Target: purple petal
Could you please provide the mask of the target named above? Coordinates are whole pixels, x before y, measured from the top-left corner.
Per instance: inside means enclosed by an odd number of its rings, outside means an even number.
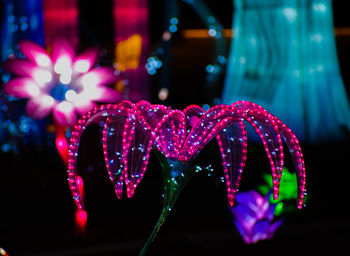
[[[231,212],[232,212],[235,218],[245,229],[250,234],[253,227],[258,220],[255,216],[255,213],[252,211],[247,207],[243,205],[236,205],[236,206],[231,208]]]
[[[255,243],[260,240],[264,240],[268,238],[270,223],[269,221],[265,220],[260,220],[262,221],[258,221],[254,226],[251,238],[252,238],[252,243]]]
[[[256,200],[252,194],[247,192],[241,192],[236,195],[236,200],[237,204],[245,205],[245,206],[249,207],[249,205],[254,205]]]
[[[283,219],[280,219],[270,224],[268,232],[268,237],[270,240],[273,236],[276,230],[282,225],[283,221]]]
[[[265,218],[271,222],[273,220],[274,216],[275,208],[276,208],[276,204],[269,204],[268,210],[267,211],[265,215]]]
[[[239,232],[245,243],[249,244],[251,243],[251,239],[250,235],[241,224],[240,222],[236,221],[234,221],[234,223],[236,227]]]

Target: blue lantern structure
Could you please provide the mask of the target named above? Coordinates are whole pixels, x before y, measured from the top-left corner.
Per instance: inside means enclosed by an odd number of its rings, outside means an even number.
[[[1,42],[0,46],[1,54],[1,64],[10,57],[22,56],[18,49],[18,43],[24,40],[29,40],[37,43],[43,45],[43,29],[42,0],[5,0],[0,2],[1,31],[0,36]],[[35,143],[40,144],[40,141],[46,132],[45,129],[45,120],[35,121],[25,115],[24,110],[23,102],[3,95],[3,84],[7,82],[10,78],[10,74],[5,72],[0,66],[0,97],[0,151],[6,152],[10,151],[17,152],[17,146],[18,142],[22,143]]]
[[[291,128],[301,140],[312,142],[324,140],[334,140],[342,138],[345,130],[350,128],[350,116],[349,105],[339,69],[335,44],[332,19],[332,0],[234,0],[234,7],[233,24],[234,36],[231,47],[225,84],[222,97],[223,103],[229,104],[238,100],[246,100],[253,101],[265,107],[268,111],[277,116]]]
[[[1,61],[5,61],[14,51],[19,42],[25,39],[30,40],[42,45],[43,40],[42,4],[41,0],[4,0],[2,4],[2,16],[3,18],[1,32]]]

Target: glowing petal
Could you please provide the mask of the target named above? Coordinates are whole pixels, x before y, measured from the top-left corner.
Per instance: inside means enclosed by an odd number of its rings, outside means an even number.
[[[100,68],[96,68],[81,76],[80,81],[84,89],[88,89],[99,85],[103,85],[112,83],[116,82],[119,78],[115,75],[112,69],[105,67],[98,67]]]
[[[53,64],[52,63],[51,59],[45,50],[38,45],[32,42],[28,41],[22,41],[19,45],[20,49],[25,56],[30,60],[37,65],[41,67],[48,67]]]
[[[28,77],[33,77],[33,72],[36,70],[42,70],[39,68],[34,64],[26,60],[18,59],[10,59],[6,61],[4,65],[6,69],[17,75]]]
[[[135,118],[135,129],[133,134],[133,140],[131,145],[131,149],[128,153],[128,167],[125,173],[125,178],[127,190],[127,195],[130,199],[134,193],[136,188],[142,179],[144,175],[147,168],[151,149],[155,138],[152,132],[152,129],[148,126],[146,122],[139,114],[130,112]]]
[[[244,123],[241,121],[225,129],[217,136],[217,140],[222,158],[222,162],[227,188],[228,201],[231,207],[234,202],[234,196],[238,189],[244,168],[247,155],[247,133],[244,126]]]
[[[111,180],[114,185],[115,192],[117,197],[122,198],[124,174],[127,169],[127,156],[132,138],[126,134],[132,134],[135,128],[131,120],[128,119],[128,109],[122,108],[120,111],[119,116],[115,115],[108,117],[105,123],[103,133],[103,147],[105,162],[109,175]]]
[[[27,78],[17,78],[10,80],[6,85],[5,83],[4,92],[15,97],[21,98],[25,98],[36,97],[40,94],[40,90],[38,87],[31,79]]]
[[[86,90],[84,90],[81,94],[80,93],[81,97],[85,97],[90,100],[101,102],[116,102],[120,100],[121,98],[121,94],[118,92],[112,89],[105,87],[95,87],[97,88],[93,88]]]
[[[63,125],[67,125],[71,126],[75,124],[76,122],[76,113],[75,113],[73,104],[69,102],[65,101],[63,101],[54,107],[53,112],[54,119],[60,124]]]
[[[52,76],[50,72],[44,69],[38,68],[36,68],[32,73],[33,80],[41,87],[42,87],[46,84],[52,81]]]
[[[71,67],[72,61],[70,57],[71,56],[65,55],[60,55],[56,60],[54,66],[54,71],[58,74],[65,76],[73,74],[72,73],[72,69]]]
[[[75,58],[73,66],[73,70],[80,73],[84,73],[91,69],[96,60],[97,56],[97,50],[95,49],[91,49],[82,53],[82,54]]]
[[[72,63],[72,59],[74,58],[74,50],[71,44],[67,41],[63,39],[56,39],[53,44],[52,47],[52,54],[53,62],[56,64],[58,61],[59,58],[60,60],[63,56],[70,62],[68,63]]]
[[[67,99],[67,95],[66,98],[66,99],[74,104],[74,106],[78,113],[82,115],[83,114],[87,112],[95,107],[96,107],[96,103],[85,98],[80,95],[75,95],[77,96],[69,97]]]
[[[26,109],[27,114],[33,118],[38,119],[44,118],[45,117],[49,114],[55,103],[55,101],[51,96],[45,95],[40,95],[38,96],[30,99],[27,104]]]

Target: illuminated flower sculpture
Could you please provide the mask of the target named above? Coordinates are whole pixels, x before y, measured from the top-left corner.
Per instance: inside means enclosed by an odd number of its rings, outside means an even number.
[[[302,208],[305,186],[305,171],[302,153],[297,139],[293,132],[278,119],[256,104],[242,101],[229,105],[218,105],[206,111],[195,105],[189,106],[182,111],[161,105],[152,105],[144,100],[134,104],[127,101],[123,101],[118,104],[103,105],[94,109],[83,115],[73,129],[69,145],[68,180],[77,208],[84,209],[84,203],[77,185],[77,176],[76,163],[80,138],[86,127],[94,121],[99,123],[104,120],[103,139],[103,146],[105,161],[110,178],[114,185],[117,197],[121,199],[124,182],[128,197],[132,197],[147,168],[150,153],[152,146],[161,162],[164,180],[164,207],[158,222],[140,254],[146,251],[175,202],[180,192],[192,175],[201,168],[197,166],[193,168],[190,163],[205,145],[215,137],[220,148],[229,204],[232,206],[234,202],[234,195],[239,185],[247,153],[247,135],[243,121],[250,123],[255,129],[261,138],[271,165],[273,180],[273,195],[277,198],[283,166],[283,155],[282,136],[288,145],[294,164],[298,179],[298,208]]]
[[[33,118],[40,119],[49,115],[52,111],[55,121],[61,125],[67,125],[72,126],[76,121],[77,114],[82,114],[95,107],[94,101],[105,103],[110,102],[115,102],[120,99],[119,93],[112,89],[105,87],[104,85],[115,81],[116,77],[111,69],[104,67],[99,67],[92,69],[97,56],[97,51],[93,49],[87,50],[80,55],[75,57],[73,48],[66,40],[56,40],[52,45],[52,57],[42,48],[36,44],[28,41],[21,42],[19,46],[26,59],[18,58],[9,59],[5,64],[6,68],[19,77],[12,79],[6,84],[4,89],[7,94],[20,98],[29,98],[26,108],[27,114]]]

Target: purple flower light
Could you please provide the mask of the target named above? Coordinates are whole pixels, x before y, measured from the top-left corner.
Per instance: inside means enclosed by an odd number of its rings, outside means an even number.
[[[245,193],[237,193],[236,197],[236,201],[237,205],[231,208],[231,212],[232,212],[235,218],[234,223],[236,226],[243,239],[247,244],[254,243],[258,242],[260,240],[271,239],[274,233],[277,229],[282,223],[281,219],[274,222],[274,213],[276,205],[269,203],[269,199],[270,195],[263,197],[256,191],[250,191]]]
[[[128,197],[132,197],[147,168],[150,153],[152,146],[164,155],[168,163],[170,171],[168,183],[176,184],[183,177],[188,176],[190,162],[211,139],[216,138],[220,147],[229,203],[232,207],[234,200],[234,195],[238,188],[247,153],[247,135],[243,121],[246,121],[252,125],[261,138],[271,165],[273,180],[273,191],[275,198],[278,197],[278,190],[283,168],[283,147],[281,137],[283,137],[290,150],[298,178],[298,208],[302,207],[305,188],[305,169],[302,153],[297,139],[293,132],[279,120],[261,107],[253,103],[243,101],[228,105],[218,105],[206,111],[195,105],[188,106],[184,111],[177,110],[161,105],[152,105],[144,100],[134,104],[127,101],[123,101],[115,105],[103,105],[88,112],[81,118],[73,129],[69,147],[68,174],[68,180],[73,196],[78,208],[83,208],[83,201],[77,186],[77,178],[76,161],[80,137],[87,126],[93,122],[99,122],[104,121],[103,138],[103,147],[106,165],[111,180],[115,187],[116,194],[119,199],[122,195],[123,186],[125,182]]]
[[[87,50],[80,55],[75,57],[74,51],[71,45],[65,40],[57,40],[53,43],[51,56],[42,48],[37,44],[27,41],[21,42],[19,46],[26,59],[13,58],[8,60],[5,64],[6,68],[13,73],[18,76],[6,83],[4,90],[7,94],[20,98],[29,98],[26,108],[27,114],[33,118],[38,119],[44,118],[52,112],[55,121],[62,125],[66,125],[73,126],[76,122],[76,118],[77,114],[82,114],[96,106],[95,101],[105,103],[118,101],[120,98],[120,94],[114,90],[103,85],[117,81],[112,69],[104,67],[92,68],[97,58],[97,51],[94,49]]]

